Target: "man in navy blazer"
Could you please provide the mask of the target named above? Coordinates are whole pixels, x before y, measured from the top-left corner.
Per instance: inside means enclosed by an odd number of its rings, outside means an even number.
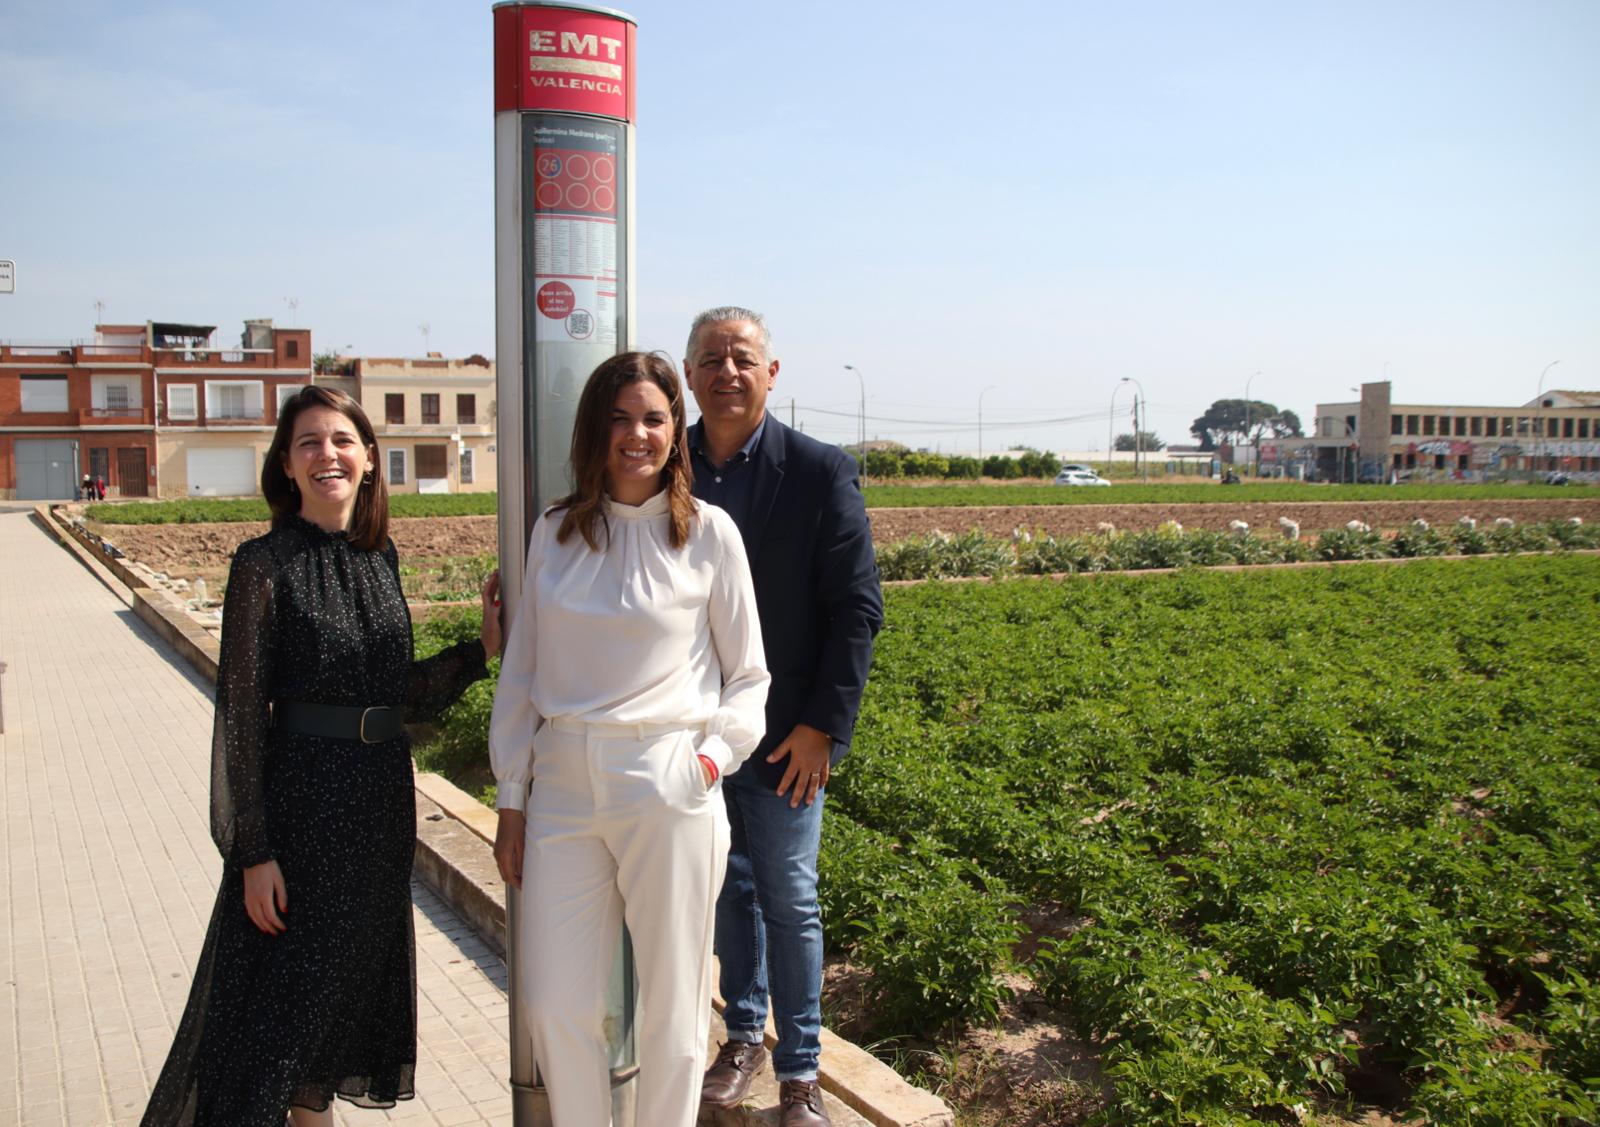
[[[754,754],[722,784],[732,833],[727,875],[717,907],[715,938],[729,1039],[706,1075],[702,1099],[717,1106],[738,1106],[766,1057],[762,1039],[770,1001],[778,1037],[772,1060],[781,1087],[781,1127],[814,1127],[828,1122],[816,1082],[820,1045],[823,936],[817,898],[817,859],[824,795],[830,772],[848,748],[882,616],[881,588],[855,460],[841,450],[809,438],[766,414],[766,399],[780,369],[764,319],[746,308],[720,307],[697,316],[690,333],[684,373],[702,414],[688,434],[697,497],[727,509],[739,528],[749,557],[771,683],[766,710],[767,733]]]

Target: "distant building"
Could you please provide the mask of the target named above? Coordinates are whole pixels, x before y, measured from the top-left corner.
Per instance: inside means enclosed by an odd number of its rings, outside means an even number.
[[[496,371],[494,363],[480,356],[448,360],[435,353],[420,359],[362,357],[353,361],[355,391],[377,432],[390,493],[494,492],[497,488],[496,417]]]
[[[1475,481],[1536,477],[1558,470],[1577,480],[1600,481],[1600,392],[1553,390],[1519,406],[1486,406],[1392,403],[1390,382],[1363,383],[1360,401],[1318,404],[1312,436],[1263,443],[1262,463],[1304,468],[1306,475],[1328,480],[1384,481],[1394,479]]]
[[[264,461],[283,401],[312,382],[312,351],[310,330],[276,328],[271,320],[246,320],[238,349],[217,349],[210,344],[215,327],[158,323],[151,326],[158,408],[159,498],[169,498],[257,495]]]
[[[310,330],[277,328],[270,320],[246,320],[239,347],[216,347],[214,326],[167,322],[97,326],[95,344],[0,345],[0,499],[71,500],[83,474],[105,477],[108,497],[172,497],[259,496],[262,465],[284,400],[312,382],[345,391],[362,403],[379,437],[383,471],[392,492],[493,492],[497,487],[494,363],[478,355],[464,359],[342,358],[314,373]]]
[[[282,396],[310,380],[310,332],[274,329],[270,321],[247,322],[240,347],[219,349],[211,344],[214,327],[163,322],[97,326],[94,344],[0,345],[0,498],[28,500],[72,499],[84,474],[105,479],[108,497],[174,497],[257,492],[259,468]]]

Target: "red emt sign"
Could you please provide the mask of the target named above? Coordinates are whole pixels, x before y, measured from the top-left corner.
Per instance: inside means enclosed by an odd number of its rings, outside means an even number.
[[[582,113],[633,121],[635,116],[633,71],[635,28],[630,20],[589,10],[532,5],[504,4],[494,7],[495,69],[495,111],[520,110]]]

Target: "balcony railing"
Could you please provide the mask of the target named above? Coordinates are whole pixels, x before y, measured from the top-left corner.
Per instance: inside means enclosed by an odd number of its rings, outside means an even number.
[[[221,367],[251,369],[275,368],[275,351],[268,349],[217,349],[195,348],[191,349],[160,349],[154,351],[154,362],[157,367],[169,368],[194,367]],[[309,367],[309,359],[304,363]]]
[[[73,358],[73,349],[71,345],[47,344],[34,345],[26,344],[0,344],[0,362],[32,360],[49,360],[65,362],[71,362]]]
[[[105,362],[149,362],[148,350],[142,345],[85,344],[74,346],[75,357],[79,362],[98,360]]]
[[[260,424],[266,422],[265,410],[260,408],[253,409],[232,409],[217,411],[207,411],[203,422],[209,425],[214,424],[228,425],[233,424]]]
[[[81,409],[77,412],[79,426],[112,425],[147,425],[153,422],[152,413],[149,409],[139,405],[131,405],[124,407],[101,407]]]

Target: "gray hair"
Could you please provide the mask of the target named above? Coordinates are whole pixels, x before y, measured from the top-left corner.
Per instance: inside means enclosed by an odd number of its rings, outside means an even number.
[[[766,361],[770,362],[773,358],[773,344],[771,332],[762,314],[746,308],[735,306],[722,306],[708,309],[697,315],[692,324],[686,344],[686,360],[693,360],[688,355],[692,350],[697,335],[701,328],[709,324],[743,321],[753,323],[760,331]]]

